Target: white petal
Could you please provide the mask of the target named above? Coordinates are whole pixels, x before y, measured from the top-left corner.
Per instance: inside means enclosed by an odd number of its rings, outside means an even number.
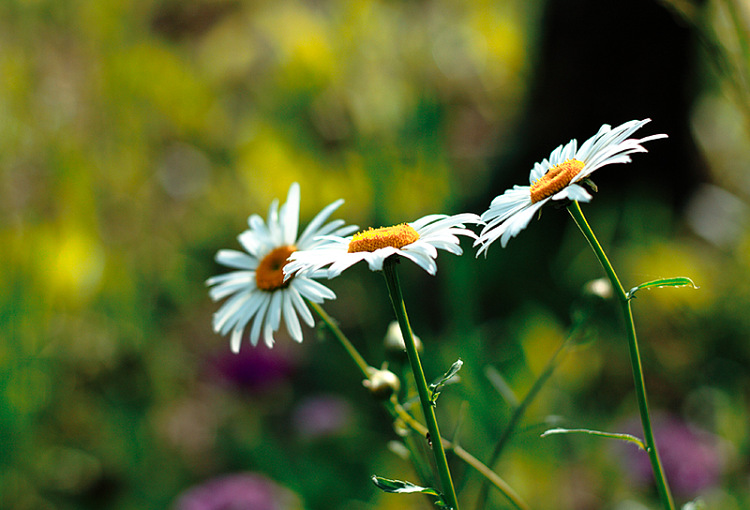
[[[311,239],[317,235],[321,235],[318,231],[332,213],[345,202],[342,198],[325,207],[324,209],[319,212],[307,226],[297,241],[297,246],[303,249],[305,244]]]
[[[299,314],[305,322],[307,324],[311,327],[314,326],[314,320],[312,315],[305,302],[298,291],[291,286],[290,287],[290,291],[288,296]]]
[[[427,225],[434,222],[449,217],[444,214],[431,214],[423,217],[413,222],[410,222],[409,225],[413,228],[418,231]]]
[[[364,252],[364,259],[368,264],[369,268],[373,271],[380,271],[382,270],[385,259],[391,256],[399,253],[399,250],[394,247],[389,246],[384,248],[378,249],[373,252]]]
[[[429,225],[427,225],[415,230],[419,233],[420,237],[424,237],[428,236],[434,232],[456,228],[462,228],[464,223],[481,223],[481,219],[477,216],[469,213],[458,215],[441,219]]]
[[[526,228],[536,212],[541,207],[537,205],[541,203],[540,202],[519,213],[507,221],[505,230],[501,237],[501,246],[506,247],[508,242],[511,237],[515,237],[522,230]]]
[[[516,185],[513,189],[507,190],[501,195],[493,199],[489,209],[482,215],[482,220],[489,223],[482,230],[487,230],[491,222],[495,224],[502,221],[528,206],[531,205],[530,190],[530,186],[520,186]]]
[[[220,264],[237,269],[252,270],[256,269],[258,264],[258,260],[245,253],[236,250],[222,249],[217,252],[215,259]]]
[[[248,219],[248,225],[250,226],[250,230],[260,239],[258,240],[264,240],[268,242],[272,240],[271,234],[263,219],[257,214],[252,214]]]
[[[228,300],[220,307],[218,311],[214,313],[212,323],[214,332],[224,335],[233,327],[237,324],[239,316],[241,318],[241,310],[243,306],[251,300],[252,293],[248,292],[242,292],[237,294]]]
[[[231,271],[233,272],[226,273],[219,275],[214,276],[206,280],[206,285],[211,286],[224,283],[233,280],[241,275],[248,274],[254,274],[254,271]]]
[[[269,299],[265,299],[257,312],[253,321],[252,328],[250,334],[250,340],[252,345],[256,346],[259,340],[262,325],[271,300]]]
[[[277,331],[280,325],[280,321],[281,317],[283,296],[285,292],[284,290],[278,290],[273,292],[268,311],[268,315],[266,319],[266,324],[270,326],[273,331]]]
[[[533,184],[542,177],[543,177],[545,173],[549,170],[550,166],[546,158],[544,161],[539,163],[535,163],[534,166],[530,172],[529,180],[529,184]]]
[[[335,294],[325,286],[311,279],[301,277],[295,279],[293,282],[296,290],[304,297],[313,302],[320,303],[327,299],[335,299]]]
[[[289,258],[289,262],[282,268],[287,279],[294,273],[308,275],[324,267],[333,263],[342,257],[347,255],[346,244],[339,244],[330,248],[326,247],[299,251],[294,252]]]
[[[561,154],[561,159],[560,163],[574,158],[576,154],[577,150],[577,140],[572,139],[564,148]]]
[[[233,313],[231,318],[228,318],[228,322],[225,322],[218,332],[224,336],[233,327],[239,327],[244,328],[252,317],[268,298],[267,293],[259,291],[247,292],[248,299],[241,304]]]
[[[549,163],[550,167],[555,166],[561,162],[561,156],[564,146],[562,145],[557,146],[552,152],[549,157]]]
[[[575,184],[571,184],[562,190],[558,193],[551,197],[552,200],[560,200],[565,199],[573,201],[584,202],[589,202],[593,197],[581,186]]]
[[[322,241],[321,237],[329,235],[345,224],[345,221],[341,219],[336,219],[320,227],[308,234],[304,235],[298,240],[296,244],[299,249],[309,249],[309,245],[317,241]]]
[[[278,200],[274,198],[269,208],[266,223],[269,234],[269,238],[273,246],[280,246],[284,244],[283,239],[283,232],[280,224],[279,213]]]
[[[410,251],[401,251],[399,254],[402,256],[411,260],[421,267],[427,272],[431,275],[435,275],[437,270],[437,265],[434,259],[422,253]]]
[[[296,312],[292,303],[292,295],[290,294],[284,296],[283,307],[283,314],[286,327],[289,334],[295,341],[302,342],[303,338],[302,331]]]
[[[509,217],[503,222],[496,225],[492,223],[485,228],[479,238],[474,244],[475,246],[481,244],[481,246],[477,253],[477,256],[488,251],[490,245],[499,238],[501,242],[502,247],[506,247],[510,238],[515,236],[526,227],[535,214],[549,199],[549,198],[530,205],[524,209]]]
[[[274,341],[273,334],[274,330],[267,322],[264,327],[264,331],[263,335],[264,339],[264,342],[269,349],[273,347]]]
[[[244,331],[244,327],[236,327],[232,332],[230,340],[230,345],[231,351],[235,354],[240,353],[241,342]]]
[[[458,243],[453,241],[447,241],[439,239],[435,240],[430,239],[429,243],[436,248],[442,250],[447,251],[456,255],[462,255],[463,251]]]
[[[282,243],[286,245],[294,245],[297,239],[299,219],[300,197],[300,186],[295,182],[290,187],[287,198],[287,201],[282,208],[280,220],[283,233]]]
[[[610,132],[611,128],[608,124],[603,124],[595,135],[584,142],[576,154],[576,158],[580,161],[586,162],[589,154],[593,153],[595,143],[601,139],[606,133]]]
[[[251,230],[246,230],[240,234],[237,238],[240,243],[247,253],[259,260],[272,249],[272,244],[270,238],[265,238]]]
[[[256,288],[255,281],[255,273],[253,272],[238,271],[228,274],[234,277],[210,289],[209,294],[212,300],[217,301],[234,293],[241,290],[247,290],[251,291]],[[213,280],[212,278],[209,282]]]
[[[350,253],[342,252],[338,254],[328,269],[328,278],[331,279],[341,274],[342,272],[358,262],[365,259],[365,253]]]
[[[340,241],[348,245],[351,238],[349,236],[359,230],[359,227],[356,225],[350,225],[343,227],[339,228],[333,232],[332,231],[332,236],[343,238],[348,238]]]
[[[436,258],[438,254],[437,249],[433,244],[422,239],[405,246],[400,251],[411,251],[425,255],[432,258]]]

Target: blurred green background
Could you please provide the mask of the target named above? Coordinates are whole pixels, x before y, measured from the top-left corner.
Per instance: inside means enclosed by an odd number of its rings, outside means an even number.
[[[217,249],[236,248],[248,214],[264,212],[296,180],[302,187],[302,223],[337,197],[347,201],[335,215],[362,226],[390,225],[436,212],[481,212],[508,186],[526,181],[529,169],[562,142],[587,139],[602,125],[649,117],[654,121],[636,136],[666,132],[671,138],[648,144],[649,154],[596,173],[600,193],[584,210],[627,288],[659,277],[690,276],[700,288],[642,291],[634,304],[652,409],[663,418],[670,476],[679,504],[700,496],[714,509],[750,509],[750,235],[747,228],[750,185],[748,5],[742,1],[668,2],[385,0],[4,0],[0,5],[0,491],[2,509],[118,509],[177,508],[181,493],[223,474],[252,472],[289,490],[275,508],[339,509],[429,508],[426,498],[382,494],[369,482],[372,474],[420,482],[415,472],[386,445],[397,438],[387,416],[363,389],[357,370],[327,335],[308,330],[301,346],[280,333],[274,350],[246,345],[238,357],[210,327],[214,305],[203,282],[226,270],[212,261]],[[656,496],[633,455],[602,439],[574,436],[538,437],[549,424],[626,431],[637,413],[625,341],[613,304],[585,295],[585,284],[603,274],[566,212],[550,208],[504,250],[494,245],[486,259],[442,254],[435,279],[408,265],[401,271],[413,327],[424,342],[427,376],[439,376],[459,356],[465,361],[461,383],[444,391],[438,410],[445,431],[485,461],[511,416],[511,403],[495,388],[498,373],[521,399],[582,314],[592,315],[525,416],[496,469],[536,509],[656,509]],[[392,315],[382,277],[358,266],[330,283],[340,299],[325,305],[373,366],[387,359],[381,343]],[[456,462],[459,498],[472,508],[480,479]],[[493,493],[486,508],[507,508],[504,498]]]

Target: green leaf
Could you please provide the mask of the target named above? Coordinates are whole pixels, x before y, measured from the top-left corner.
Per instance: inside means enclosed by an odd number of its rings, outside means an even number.
[[[641,449],[645,451],[645,447],[641,439],[638,438],[629,434],[617,433],[612,433],[586,429],[576,429],[554,428],[548,430],[541,434],[541,437],[546,437],[550,435],[559,434],[581,433],[591,435],[626,441],[637,445]]]
[[[429,389],[431,393],[431,397],[430,400],[433,405],[436,402],[443,388],[457,373],[461,368],[463,364],[463,360],[458,359],[442,377],[429,385]]]
[[[373,475],[372,478],[373,483],[380,489],[388,493],[399,493],[403,494],[414,493],[420,493],[429,495],[438,498],[435,502],[440,507],[446,508],[447,506],[443,500],[442,495],[435,488],[422,487],[406,481],[387,479]]]
[[[519,401],[517,397],[510,386],[500,372],[489,364],[485,369],[485,376],[496,390],[510,406],[513,410],[519,406]]]
[[[638,290],[645,289],[671,287],[684,287],[688,286],[696,289],[698,288],[690,278],[686,277],[675,277],[671,278],[665,278],[643,283],[631,289],[627,294],[627,298],[631,299]]]

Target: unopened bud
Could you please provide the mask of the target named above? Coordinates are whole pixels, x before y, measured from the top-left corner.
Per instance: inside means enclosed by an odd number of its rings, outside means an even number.
[[[400,353],[405,351],[406,349],[403,336],[399,325],[397,321],[392,321],[389,326],[385,336],[384,343],[386,351],[396,352]],[[422,350],[422,343],[418,336],[412,333],[412,335],[418,352]]]
[[[609,280],[605,278],[601,278],[593,280],[586,283],[584,287],[584,291],[588,294],[596,296],[602,299],[610,299],[613,295],[613,291],[612,286]]]
[[[384,400],[390,398],[391,395],[399,391],[400,387],[400,380],[395,374],[387,369],[387,363],[380,369],[371,368],[369,378],[363,382],[363,385],[368,388],[375,397]]]

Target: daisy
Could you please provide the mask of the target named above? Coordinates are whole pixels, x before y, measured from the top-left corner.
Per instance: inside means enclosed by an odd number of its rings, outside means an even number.
[[[298,238],[300,194],[299,184],[293,183],[289,190],[286,203],[279,208],[277,199],[270,205],[267,222],[257,215],[249,216],[248,223],[250,228],[237,237],[245,251],[221,250],[216,254],[216,262],[239,270],[210,278],[206,283],[212,287],[209,293],[214,302],[231,296],[213,316],[213,327],[215,332],[225,335],[231,331],[231,348],[234,353],[239,351],[245,328],[252,322],[249,338],[252,345],[257,345],[262,330],[264,341],[269,348],[274,344],[273,333],[279,330],[282,315],[287,331],[294,340],[301,342],[303,337],[298,315],[310,326],[314,326],[314,319],[303,299],[316,303],[322,303],[324,299],[334,299],[335,295],[331,290],[314,280],[326,275],[305,271],[285,280],[282,270],[291,254],[300,249],[310,249],[328,244],[321,236],[332,235],[337,236],[346,235],[356,230],[357,226],[344,226],[344,221],[339,219],[324,224],[333,211],[343,204],[343,199],[333,202],[318,213]]]
[[[465,223],[481,223],[480,217],[469,212],[452,216],[435,214],[426,216],[413,222],[361,231],[349,237],[333,236],[324,237],[330,244],[312,250],[298,251],[291,255],[290,261],[284,268],[284,272],[288,277],[299,271],[324,271],[329,278],[334,278],[359,261],[366,261],[372,271],[382,271],[384,262],[389,257],[396,255],[409,259],[433,276],[437,270],[436,258],[438,248],[460,256],[462,252],[457,235],[469,236],[476,239],[476,234],[465,228]]]
[[[645,142],[668,137],[664,134],[653,135],[641,139],[627,138],[651,120],[647,119],[639,121],[635,120],[623,124],[613,129],[608,125],[603,125],[596,135],[585,141],[579,149],[574,138],[566,146],[561,145],[552,152],[549,158],[535,164],[530,173],[530,186],[515,186],[493,200],[488,210],[481,215],[486,224],[474,245],[482,245],[476,256],[487,251],[490,245],[499,238],[502,246],[506,246],[510,238],[515,236],[526,227],[534,215],[550,200],[566,200],[582,202],[588,202],[593,198],[582,184],[594,171],[606,165],[617,163],[627,163],[631,161],[629,154],[648,151],[640,145]]]

